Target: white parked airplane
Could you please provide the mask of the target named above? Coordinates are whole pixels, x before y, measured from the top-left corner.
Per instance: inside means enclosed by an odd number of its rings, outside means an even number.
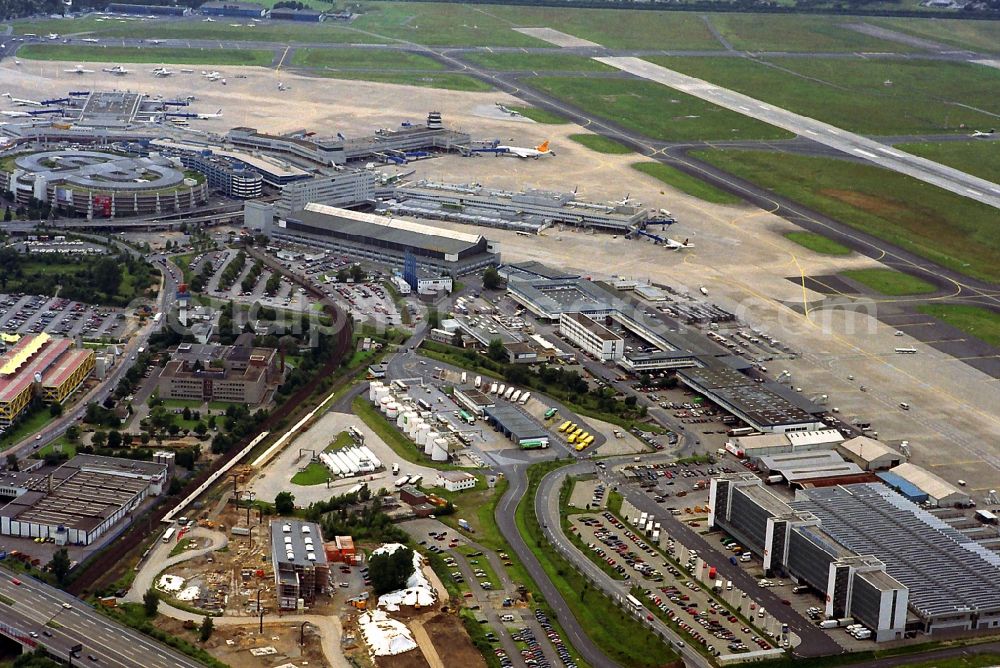
[[[63,70],[67,73],[78,74],[86,74],[93,73],[94,70],[84,68],[83,66],[78,64],[73,68]]]
[[[203,19],[203,22],[214,22],[215,20],[209,17],[205,17],[207,18]]]
[[[103,72],[112,74],[118,76],[122,76],[128,74],[130,71],[121,65],[117,65],[110,68],[103,68]]]
[[[1,111],[0,110],[0,114],[7,117],[18,118],[30,117],[32,115],[28,112],[20,111],[14,111],[5,110]]]
[[[56,33],[52,33],[48,34],[48,39],[51,40],[55,40],[59,38],[59,35]]]
[[[521,113],[515,110],[509,108],[499,102],[494,103],[501,113],[505,113],[512,117],[521,117],[522,115]]]
[[[222,75],[218,71],[206,72],[203,71],[202,74],[207,80],[212,81],[216,81],[222,78]]]
[[[3,97],[9,98],[12,103],[17,106],[28,106],[41,107],[45,106],[41,102],[32,100],[12,97],[10,93],[2,93]]]
[[[167,68],[163,67],[159,67],[152,70],[152,73],[157,77],[166,77],[170,76],[174,73]]]
[[[688,239],[686,239],[682,242],[667,238],[665,245],[666,248],[673,250],[679,251],[683,249],[693,248],[694,245],[690,243]]]
[[[989,137],[994,135],[996,129],[991,129],[987,131],[974,131],[969,137],[976,138]]]
[[[499,145],[495,147],[501,154],[510,155],[520,158],[532,158],[537,159],[544,156],[549,157],[556,155],[549,148],[549,141],[547,140],[535,148],[528,148],[512,146]]]
[[[278,82],[277,87],[279,91],[286,91],[290,89],[290,87],[286,85],[282,82]]]
[[[196,118],[203,120],[218,118],[221,118],[223,114],[221,107],[217,112],[213,113],[198,113]]]
[[[83,38],[81,41],[88,43],[98,43],[100,39],[92,38]]]
[[[152,44],[157,45],[162,43],[162,40],[154,39],[150,40],[147,41]]]

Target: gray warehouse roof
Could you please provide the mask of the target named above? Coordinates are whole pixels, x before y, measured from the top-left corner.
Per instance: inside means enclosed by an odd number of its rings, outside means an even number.
[[[327,563],[320,526],[316,523],[287,519],[270,521],[272,560],[273,567],[296,565],[323,565]]]
[[[482,236],[452,231],[423,224],[364,213],[313,203],[309,203],[302,211],[293,213],[294,218],[309,226],[332,231],[348,236],[386,242],[445,253],[456,254],[473,249],[484,240]]]
[[[909,605],[925,617],[931,617],[972,612],[1000,612],[1000,557],[883,485],[875,483],[867,483],[800,491],[790,506],[811,512],[821,519],[824,531],[858,554],[873,555],[885,563],[887,572],[909,588]]]
[[[496,421],[516,439],[545,438],[549,436],[547,430],[525,413],[511,404],[505,403],[500,403],[496,405],[484,408],[484,414]]]

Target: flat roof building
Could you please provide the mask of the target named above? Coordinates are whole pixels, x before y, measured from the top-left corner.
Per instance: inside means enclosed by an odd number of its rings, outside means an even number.
[[[309,203],[300,211],[262,230],[270,236],[308,245],[327,248],[403,269],[405,275],[420,270],[435,271],[453,276],[465,275],[500,262],[498,246],[481,235],[465,233],[438,228],[429,225],[313,203]]]
[[[291,519],[279,519],[270,521],[271,558],[280,610],[293,610],[298,608],[300,598],[305,605],[312,605],[318,596],[329,591],[329,565],[320,527],[317,523]]]
[[[487,408],[491,408],[495,406],[495,402],[490,396],[475,388],[470,386],[454,387],[454,397],[457,403],[463,406],[477,416],[482,416]]]
[[[146,498],[160,494],[165,486],[168,468],[166,463],[148,462],[90,455],[78,455],[49,473],[0,473],[0,485],[6,494],[15,496],[14,500],[0,509],[0,534],[28,538],[53,538],[57,544],[90,545],[123,519],[130,516]]]
[[[275,212],[280,217],[288,217],[294,212],[303,210],[309,203],[314,203],[343,208],[357,207],[372,202],[375,198],[376,188],[378,179],[374,171],[345,169],[331,174],[320,174],[310,179],[299,180],[283,186],[280,198],[275,203]]]
[[[614,361],[620,359],[624,353],[624,341],[622,337],[583,313],[565,313],[560,314],[559,325],[559,332],[584,351],[601,361]]]
[[[219,401],[257,405],[267,398],[269,388],[279,382],[281,376],[277,363],[277,353],[274,349],[252,347],[252,336],[242,334],[231,347],[213,346],[209,348],[212,361],[221,360],[222,366],[202,363],[200,359],[185,359],[183,355],[170,361],[166,364],[157,381],[158,396],[164,399],[178,399],[202,401]]]
[[[494,406],[484,408],[483,414],[486,420],[494,429],[502,433],[520,447],[548,447],[549,435],[547,430],[528,414],[512,404],[502,402]]]
[[[245,2],[238,2],[231,0],[215,1],[203,3],[198,10],[201,14],[210,16],[262,18],[266,15],[266,9],[260,4]]]
[[[842,433],[835,429],[822,429],[811,431],[771,433],[732,437],[727,440],[727,448],[736,455],[754,459],[765,456],[789,452],[807,452],[832,449],[844,440]]]
[[[463,471],[448,470],[438,471],[435,482],[435,486],[443,488],[451,492],[475,488],[477,480],[473,474]]]

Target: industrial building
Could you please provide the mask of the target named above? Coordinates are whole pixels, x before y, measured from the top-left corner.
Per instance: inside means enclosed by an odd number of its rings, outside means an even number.
[[[472,474],[464,471],[446,470],[438,471],[434,486],[443,488],[450,492],[454,492],[468,489],[472,489],[476,486],[477,478]]]
[[[25,411],[34,396],[39,396],[46,403],[63,403],[84,381],[94,371],[95,357],[93,350],[74,348],[71,340],[52,337],[45,333],[24,336],[9,350],[0,357],[0,426],[9,426]]]
[[[324,545],[328,562],[334,562],[354,565],[357,560],[357,554],[352,536],[335,536],[333,541],[326,542]]]
[[[763,472],[770,475],[779,475],[790,485],[798,487],[811,487],[875,481],[875,476],[862,470],[858,465],[852,462],[845,462],[839,454],[830,450],[811,452],[791,452],[760,457],[757,461],[758,468]]]
[[[502,433],[520,447],[529,448],[548,447],[549,439],[549,432],[532,417],[511,403],[499,403],[496,405],[484,408],[483,413],[485,419],[494,429]]]
[[[825,425],[818,417],[824,410],[820,407],[775,383],[757,383],[747,375],[714,362],[710,367],[681,369],[677,371],[677,379],[758,431],[767,432],[814,431],[822,429]]]
[[[160,462],[147,462],[91,455],[78,455],[49,473],[0,473],[0,493],[16,497],[0,510],[0,534],[28,538],[52,538],[60,545],[90,545],[113,528],[116,523],[131,516],[147,498],[162,493],[167,481],[168,464]]]
[[[309,246],[331,249],[349,255],[385,264],[403,270],[404,278],[413,286],[418,271],[459,276],[477,271],[499,263],[499,252],[496,244],[479,235],[446,230],[423,224],[318,204],[311,203],[286,219],[267,222],[261,231],[269,236]]]
[[[836,450],[847,459],[855,463],[865,470],[872,471],[890,469],[897,466],[905,460],[901,453],[879,441],[865,436],[859,436],[838,444]]]
[[[797,453],[831,449],[844,441],[844,435],[837,429],[822,429],[814,431],[804,431],[758,434],[731,437],[727,440],[726,449],[734,455],[755,461],[760,457],[792,452]]]
[[[624,353],[624,339],[583,313],[570,313],[564,312],[560,315],[559,324],[559,332],[575,345],[601,361],[614,361],[620,359]]]
[[[281,195],[275,204],[275,213],[280,217],[288,217],[294,212],[303,210],[309,202],[336,207],[351,208],[374,202],[378,180],[375,172],[367,170],[344,169],[330,174],[319,174],[313,178],[300,180],[284,185],[281,190]]]
[[[467,409],[474,415],[479,416],[483,416],[486,409],[494,407],[496,403],[491,397],[478,389],[470,386],[460,386],[454,388],[454,398],[456,402]]]
[[[261,5],[255,3],[241,2],[237,2],[229,0],[222,1],[214,1],[203,3],[198,10],[202,14],[208,16],[212,16],[242,18],[264,18],[266,14],[266,9]]]
[[[937,475],[913,464],[907,462],[891,468],[889,472],[920,490],[927,496],[927,503],[934,506],[943,507],[968,507],[972,504],[970,495]]]
[[[277,354],[275,349],[252,347],[252,335],[242,334],[234,345],[229,347],[213,347],[212,360],[221,360],[223,366],[205,365],[199,360],[192,361],[180,355],[172,358],[165,366],[157,381],[157,393],[160,398],[205,401],[219,401],[257,405],[265,400],[271,387],[279,383],[281,375],[277,362]]]
[[[214,155],[208,152],[198,153],[184,152],[181,157],[182,164],[186,167],[202,173],[206,177],[209,187],[213,190],[221,192],[226,196],[238,199],[250,199],[262,197],[264,179],[261,173],[249,167],[244,163],[233,158]]]
[[[272,135],[247,127],[232,128],[227,135],[227,140],[234,145],[256,150],[282,154],[312,162],[319,166],[343,165],[355,161],[377,161],[403,165],[410,159],[429,157],[429,151],[449,151],[458,150],[469,145],[470,139],[468,134],[445,129],[440,112],[429,112],[426,124],[403,123],[397,130],[381,129],[369,137],[349,138],[339,135],[335,138],[308,136],[304,133],[289,135]]]
[[[519,192],[491,189],[478,184],[453,184],[421,180],[414,184],[396,188],[388,210],[397,215],[408,215],[532,232],[538,232],[553,225],[567,225],[624,233],[649,220],[656,213],[631,200],[601,204],[577,199],[576,193],[551,192],[531,189]]]
[[[164,158],[134,158],[96,151],[59,150],[22,154],[14,158],[12,172],[0,171],[0,190],[14,192],[16,203],[27,204],[32,198],[49,202],[54,208],[65,209],[90,219],[185,211],[196,207],[208,200],[208,186],[198,173],[186,173]]]
[[[325,20],[326,14],[320,11],[308,8],[299,9],[283,8],[274,8],[270,10],[269,17],[273,20],[285,20],[305,22],[321,22]]]
[[[107,6],[108,13],[145,16],[151,15],[156,16],[185,16],[191,13],[191,9],[185,6],[163,5],[137,4],[121,3],[112,3]]]
[[[752,474],[738,473],[711,479],[709,526],[722,528],[763,558],[765,573],[786,573],[824,594],[828,618],[853,617],[871,629],[877,641],[897,639],[910,629],[924,631],[994,629],[1000,626],[1000,590],[994,585],[1000,575],[1000,557],[880,483],[865,483],[801,490],[787,503],[763,487],[761,480]]]
[[[270,521],[271,563],[274,573],[279,610],[294,610],[314,603],[317,596],[326,593],[329,588],[330,568],[319,524],[291,519],[279,519]]]

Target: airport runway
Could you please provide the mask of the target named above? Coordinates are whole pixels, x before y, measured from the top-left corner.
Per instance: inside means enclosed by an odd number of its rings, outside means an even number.
[[[635,57],[596,57],[597,61],[630,73],[638,77],[661,84],[746,116],[751,117],[836,149],[852,157],[860,157],[881,167],[904,174],[954,193],[1000,209],[1000,185],[947,166],[888,147],[876,141],[805,116],[800,115],[700,79],[683,74]]]

